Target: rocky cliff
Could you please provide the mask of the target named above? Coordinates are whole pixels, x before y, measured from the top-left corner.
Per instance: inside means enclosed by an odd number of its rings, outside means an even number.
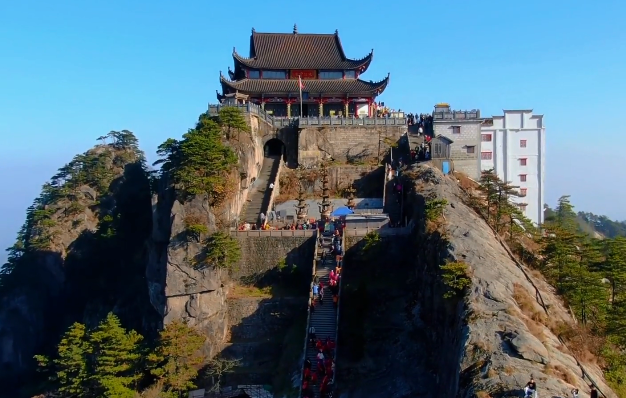
[[[566,344],[558,337],[575,322],[552,289],[538,272],[534,272],[515,260],[508,248],[480,216],[464,204],[464,195],[453,176],[443,176],[437,169],[422,166],[406,174],[414,177],[413,217],[417,221],[425,200],[439,198],[447,201],[442,229],[443,237],[437,232],[429,234],[422,230],[420,236],[427,238],[419,244],[418,270],[424,277],[414,311],[419,321],[430,325],[429,341],[439,348],[439,354],[431,358],[438,375],[436,390],[441,397],[470,397],[476,395],[486,397],[517,396],[531,375],[536,379],[541,396],[565,396],[575,387],[588,392],[589,377],[582,378],[585,371],[607,396],[615,396],[604,382],[602,373],[592,357],[573,344]],[[445,261],[459,261],[468,265],[471,284],[462,300],[443,300],[435,282],[430,284],[428,275],[438,275],[434,267]]]
[[[21,381],[33,367],[33,354],[41,353],[57,341],[59,333],[76,320],[91,325],[114,308],[129,325],[144,333],[153,327],[154,318],[147,304],[147,296],[143,274],[145,263],[143,248],[150,226],[150,189],[142,153],[137,149],[131,132],[112,132],[108,138],[112,143],[98,146],[75,158],[58,172],[44,187],[41,195],[28,210],[27,219],[10,254],[9,262],[4,266],[0,281],[0,374],[8,386]]]
[[[425,165],[405,172],[411,193],[407,199],[406,213],[416,226],[412,236],[382,238],[376,253],[363,249],[372,243],[360,238],[348,238],[346,245],[338,360],[338,382],[342,397],[353,398],[372,396],[401,397],[498,397],[521,396],[523,387],[531,375],[537,380],[541,397],[567,397],[572,388],[588,391],[589,375],[607,396],[615,396],[604,381],[602,372],[591,355],[575,344],[566,344],[559,337],[574,321],[560,300],[539,273],[517,263],[487,224],[471,209],[464,204],[462,191],[454,178]],[[449,287],[443,282],[440,266],[448,262],[466,263],[471,283],[462,296],[445,298]],[[438,229],[426,228],[425,203],[438,198],[448,202]]]
[[[206,348],[209,355],[215,354],[225,339],[227,332],[227,308],[226,299],[228,274],[224,271],[210,267],[193,267],[194,259],[202,253],[203,243],[198,240],[188,239],[186,227],[192,219],[194,224],[205,225],[209,234],[221,228],[228,227],[240,212],[246,201],[251,179],[257,176],[262,163],[263,155],[262,133],[258,121],[251,124],[251,134],[242,134],[239,141],[231,146],[239,160],[237,169],[232,172],[233,189],[232,194],[225,203],[217,208],[211,207],[206,197],[199,195],[191,197],[182,197],[165,175],[160,179],[156,194],[152,197],[153,219],[153,227],[149,247],[149,258],[146,272],[149,288],[150,300],[153,306],[162,317],[164,324],[176,319],[186,319],[189,324],[198,328],[209,338]]]

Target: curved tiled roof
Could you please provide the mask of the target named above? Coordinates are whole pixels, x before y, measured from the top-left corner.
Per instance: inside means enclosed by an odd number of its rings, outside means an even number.
[[[315,80],[303,80],[304,87],[303,91],[314,94],[319,93],[360,94],[373,94],[378,95],[383,92],[389,81],[389,73],[386,78],[379,82],[368,82],[358,79]],[[221,82],[224,93],[237,91],[248,94],[299,94],[298,80],[292,79],[244,79],[237,81],[231,81],[227,79],[222,75]]]
[[[368,68],[373,56],[373,50],[365,57],[361,59],[348,59],[345,54],[337,31],[333,34],[265,33],[258,33],[253,31],[250,44],[250,54],[249,58],[241,56],[233,48],[233,56],[236,61],[249,68],[262,69],[301,69],[358,70],[362,73]]]

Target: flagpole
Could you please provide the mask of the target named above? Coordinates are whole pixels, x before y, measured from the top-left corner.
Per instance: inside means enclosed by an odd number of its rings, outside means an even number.
[[[299,76],[299,85],[300,103],[300,117],[303,117],[303,108],[302,91],[302,85],[301,76]]]

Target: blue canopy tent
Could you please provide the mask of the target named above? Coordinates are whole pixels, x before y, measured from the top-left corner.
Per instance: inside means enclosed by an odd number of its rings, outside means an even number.
[[[345,206],[335,209],[331,214],[331,216],[336,217],[342,217],[347,215],[354,214],[354,211],[353,211],[349,208]]]

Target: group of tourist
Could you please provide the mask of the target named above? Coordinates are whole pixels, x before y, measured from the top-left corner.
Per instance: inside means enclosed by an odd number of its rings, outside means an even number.
[[[430,160],[431,155],[430,150],[431,152],[431,137],[426,135],[425,141],[420,144],[416,145],[415,148],[411,149],[411,158],[413,162]]]
[[[414,125],[418,125],[418,132],[420,127],[423,133],[427,127],[427,126],[432,124],[433,119],[432,115],[426,114],[422,114],[416,115],[418,114],[409,113],[407,116],[407,123],[409,126]]]
[[[524,387],[524,398],[538,398],[537,384],[534,379],[533,375],[531,375],[529,380]],[[594,384],[589,385],[590,391],[590,398],[598,398],[599,396],[598,390],[596,388]],[[575,388],[571,390],[572,398],[579,398],[579,389]]]
[[[391,108],[385,106],[384,102],[380,102],[376,104],[376,116],[380,118],[388,117],[392,116],[392,114],[401,112],[401,110],[397,111]]]
[[[302,390],[302,398],[315,398],[312,386],[319,383],[320,398],[324,398],[328,397],[335,370],[335,362],[334,355],[336,344],[329,336],[323,341],[315,336],[315,330],[313,327],[308,336],[314,336],[309,342],[317,350],[315,370],[313,365],[309,359],[306,359],[304,364]]]
[[[302,398],[315,398],[312,386],[319,385],[320,397],[326,398],[330,395],[335,372],[335,350],[336,346],[333,336],[317,336],[314,325],[308,328],[308,343],[316,352],[314,363],[307,359],[305,360],[302,378]],[[330,270],[326,284],[315,275],[312,285],[312,298],[310,302],[310,313],[314,314],[316,305],[324,305],[325,290],[328,290],[332,296],[333,305],[336,311],[338,307],[339,285],[342,273],[342,262],[343,258],[342,235],[343,227],[340,220],[331,220],[325,224],[325,230],[320,232],[320,241],[323,235],[327,236],[332,233],[332,239],[330,255],[335,257],[335,268]],[[326,261],[327,252],[322,253],[322,264]],[[333,232],[329,232],[332,226]]]

